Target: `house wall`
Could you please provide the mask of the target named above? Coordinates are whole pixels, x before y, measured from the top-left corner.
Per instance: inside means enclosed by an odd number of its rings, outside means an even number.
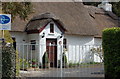
[[[61,54],[61,51],[62,49],[61,49],[62,46],[60,46],[59,42],[61,41],[61,43],[63,43],[63,38],[64,36],[61,38],[60,37],[62,33],[54,22],[51,22],[54,23],[54,33],[50,33],[50,23],[45,27],[45,29],[39,34],[39,38],[40,40],[39,41],[40,48],[39,48],[40,54],[39,54],[39,57],[40,59],[39,60],[40,62],[42,62],[42,57],[43,57],[44,53],[46,51],[46,39],[50,38],[50,39],[57,39],[57,60],[60,60],[60,54]],[[45,36],[42,38],[43,33],[45,33]],[[61,50],[60,49],[61,49]]]
[[[23,58],[24,55],[26,58],[27,51],[28,53],[27,48],[27,47],[29,47],[24,44],[28,43],[28,37],[27,33],[23,32],[10,32],[11,36],[15,38],[16,40],[16,49],[19,53],[19,57]]]
[[[67,40],[67,50],[66,55],[68,59],[68,63],[77,63],[92,62],[93,60],[93,55],[90,51],[92,45],[94,45],[94,37],[92,36],[87,36],[73,35],[65,35],[65,37]]]
[[[28,57],[29,59],[33,59],[38,60],[39,58],[39,34],[28,34],[28,44],[30,44],[29,47],[28,54],[29,52]],[[35,46],[35,50],[31,50],[31,45],[32,47],[31,40],[35,40],[36,42]]]
[[[102,44],[102,38],[94,38],[94,45],[99,46],[101,46],[96,48],[101,48]],[[99,56],[97,52],[94,54],[94,62],[102,62],[102,61]],[[102,52],[98,52],[101,53],[102,55]]]
[[[55,25],[54,30],[55,28],[54,33],[50,33],[50,28],[49,30],[50,24],[48,24],[42,32],[38,34],[28,34],[21,32],[11,32],[11,35],[16,38],[17,46],[18,44],[17,49],[19,50],[19,54],[22,58],[24,54],[24,58],[28,58],[27,57],[30,59],[36,59],[40,61],[41,64],[42,62],[42,58],[44,54],[44,53],[46,50],[46,39],[48,38],[57,39],[57,60],[60,60],[60,56],[62,52],[60,52],[64,50],[62,46],[62,45],[59,44],[60,40],[63,45],[63,38],[66,38],[67,40],[67,50],[65,54],[66,54],[68,63],[78,63],[93,62],[93,61],[96,62],[101,62],[100,57],[96,55],[91,52],[91,49],[94,48],[93,45],[101,45],[102,43],[102,42],[101,38],[95,38],[92,36],[87,36],[73,35],[69,35],[65,34],[61,39],[60,37],[62,32],[59,29],[55,23],[54,23]],[[35,46],[36,50],[32,50],[30,49],[30,45],[26,45],[26,44],[30,44],[31,39],[32,40],[36,40],[36,44]],[[43,33],[45,33],[45,34],[44,38],[42,38]],[[24,40],[26,41],[23,41]]]
[[[94,45],[102,45],[102,38],[94,38]]]
[[[16,38],[16,43],[20,43],[23,44],[28,42],[27,39],[28,41],[27,34],[24,32],[10,32],[11,36]],[[24,40],[26,41],[23,41]]]

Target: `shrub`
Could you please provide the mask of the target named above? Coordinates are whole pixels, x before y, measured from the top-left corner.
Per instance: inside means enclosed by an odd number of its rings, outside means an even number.
[[[27,59],[20,59],[20,69],[23,70],[27,70],[28,67],[30,67],[29,63],[25,60]]]
[[[20,70],[19,62],[18,51],[16,51],[16,76],[19,76],[19,68]]]
[[[4,46],[3,48],[2,46],[2,78],[5,79],[14,79],[12,78],[16,76],[16,70],[15,65],[16,67],[16,63],[15,59],[16,61],[15,57],[16,53],[15,55],[15,49],[14,51],[13,47],[8,47]]]
[[[103,37],[102,35],[103,39],[102,37],[103,41],[103,45],[104,57],[105,71],[105,77],[107,78],[111,77],[109,78],[116,79],[120,77],[119,72],[120,74],[120,28],[108,28],[110,29],[105,29],[103,32]]]
[[[67,58],[65,53],[63,51],[62,59],[63,67],[66,67],[67,65]]]
[[[36,62],[39,62],[35,59],[33,59],[32,62],[32,68],[37,68],[38,67],[38,63]]]
[[[49,61],[48,54],[49,53],[45,52],[42,59],[43,67],[44,68],[49,68]]]

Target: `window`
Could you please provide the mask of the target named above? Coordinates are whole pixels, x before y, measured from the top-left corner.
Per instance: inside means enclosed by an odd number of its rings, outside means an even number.
[[[31,50],[35,50],[35,48],[36,40],[31,40]]]
[[[67,49],[67,39],[65,37],[63,40],[63,48]]]
[[[54,24],[52,23],[50,23],[50,33],[54,33]]]

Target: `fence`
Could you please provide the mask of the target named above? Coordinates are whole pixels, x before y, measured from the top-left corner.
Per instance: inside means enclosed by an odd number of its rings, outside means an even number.
[[[47,45],[28,44],[17,44],[17,50],[19,53],[19,60],[20,72],[22,76],[27,76],[36,77],[34,76],[40,77],[92,77],[97,76],[92,74],[100,73],[102,74],[96,75],[102,77],[104,76],[103,71],[104,73],[103,56],[102,48],[99,44],[99,46],[89,45],[79,46],[81,45],[66,45],[68,46],[60,45],[55,45],[53,44],[49,45],[45,46]],[[34,75],[33,74],[34,72]]]

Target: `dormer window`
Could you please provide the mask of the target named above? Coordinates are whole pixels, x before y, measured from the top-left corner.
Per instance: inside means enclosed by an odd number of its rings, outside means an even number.
[[[54,33],[54,24],[52,23],[50,23],[50,33]]]

